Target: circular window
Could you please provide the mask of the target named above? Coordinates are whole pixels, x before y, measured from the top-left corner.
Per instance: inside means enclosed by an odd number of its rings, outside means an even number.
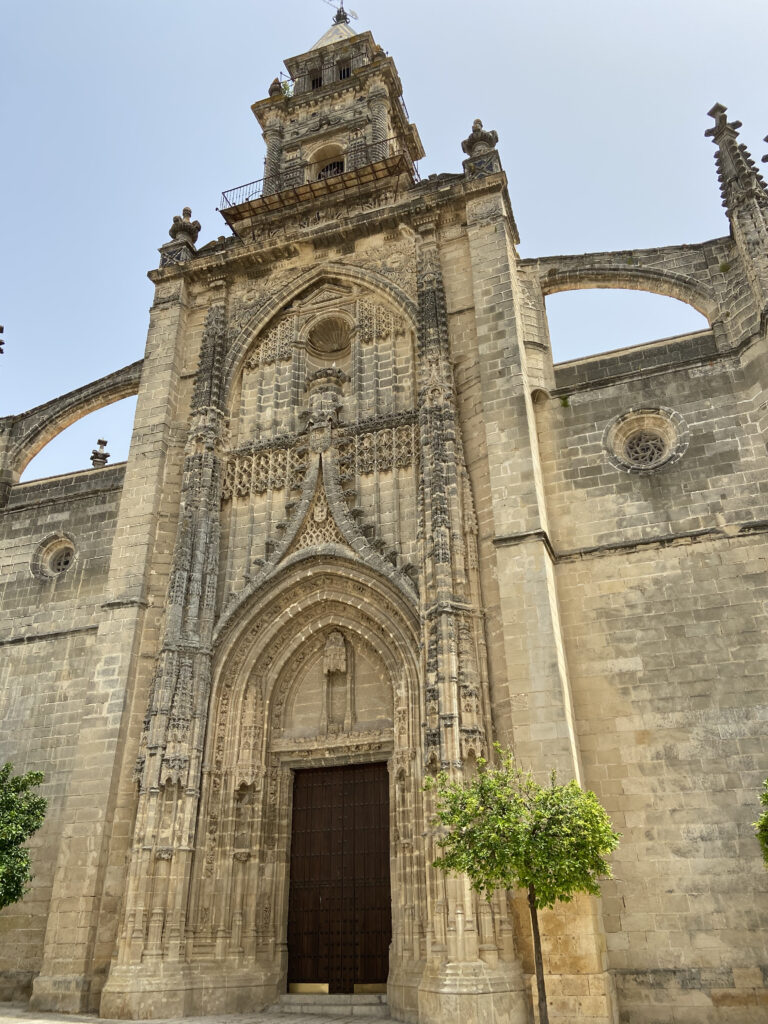
[[[625,443],[624,454],[627,461],[637,466],[652,467],[665,460],[667,452],[667,442],[660,434],[645,430],[640,430],[630,436]]]
[[[604,432],[603,445],[610,461],[617,467],[625,471],[638,473],[649,472],[678,460],[688,447],[688,429],[681,416],[668,408],[631,410],[611,422]]]
[[[74,557],[74,550],[70,545],[57,551],[50,560],[50,566],[51,570],[55,575],[66,571],[70,566]]]
[[[76,550],[73,540],[65,535],[56,535],[48,538],[39,545],[33,558],[31,567],[34,575],[46,579],[55,579],[64,574],[74,563],[76,556]]]

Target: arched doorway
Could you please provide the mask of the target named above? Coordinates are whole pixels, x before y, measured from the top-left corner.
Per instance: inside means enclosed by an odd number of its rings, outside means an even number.
[[[424,854],[402,839],[421,833],[417,749],[419,745],[419,652],[416,615],[397,588],[366,567],[341,558],[314,555],[293,564],[246,603],[220,640],[214,677],[190,900],[194,960],[208,951],[235,971],[248,972],[266,999],[286,991],[289,982],[327,986],[329,992],[387,983],[386,964],[413,966],[413,908],[424,904]],[[324,904],[302,883],[312,883],[326,890],[330,904]],[[310,969],[330,940],[336,946]],[[351,951],[362,945],[364,954],[350,964]]]

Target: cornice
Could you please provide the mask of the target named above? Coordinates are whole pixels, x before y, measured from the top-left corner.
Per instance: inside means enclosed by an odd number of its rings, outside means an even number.
[[[229,239],[209,251],[199,250],[193,259],[183,264],[150,271],[148,276],[156,284],[179,276],[197,282],[254,265],[261,267],[298,256],[302,246],[312,245],[318,248],[327,248],[383,232],[397,230],[403,225],[411,227],[426,217],[439,222],[447,213],[452,224],[463,221],[465,201],[485,195],[502,194],[507,215],[511,218],[506,189],[506,177],[503,172],[480,179],[468,180],[460,174],[451,179],[440,176],[422,182],[385,205],[351,214],[343,212],[349,208],[349,198],[328,197],[326,202],[310,201],[300,204],[290,211],[278,211],[261,219],[264,228],[285,228],[272,242],[259,239],[238,244]],[[310,211],[321,215],[316,224],[303,227],[291,222]],[[377,188],[355,197],[361,202],[370,201],[387,189]],[[340,216],[333,215],[338,209]]]

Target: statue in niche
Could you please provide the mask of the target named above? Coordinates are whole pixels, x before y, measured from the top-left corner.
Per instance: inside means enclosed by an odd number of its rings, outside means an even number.
[[[323,655],[323,675],[325,682],[325,725],[327,734],[350,733],[355,720],[353,675],[352,666],[353,651],[340,631],[335,630],[327,635]]]
[[[251,837],[252,821],[255,802],[254,787],[242,785],[238,790],[235,797],[234,850],[239,851],[249,850],[251,843]]]

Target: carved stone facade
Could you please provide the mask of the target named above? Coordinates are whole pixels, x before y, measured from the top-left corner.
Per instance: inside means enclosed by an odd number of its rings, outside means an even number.
[[[392,1017],[422,1024],[530,1024],[532,959],[525,903],[512,893],[488,903],[431,867],[435,851],[425,774],[443,770],[460,779],[501,740],[544,779],[553,768],[595,790],[624,836],[601,902],[583,899],[543,917],[552,1022],[758,1021],[765,1012],[766,884],[750,828],[767,763],[764,739],[767,600],[765,390],[768,385],[768,194],[723,108],[713,108],[714,136],[731,234],[699,245],[522,261],[495,134],[477,121],[464,144],[464,171],[417,181],[420,138],[406,116],[395,65],[371,39],[339,24],[322,44],[287,62],[294,93],[276,84],[254,108],[267,140],[265,179],[224,195],[221,208],[233,236],[196,248],[200,226],[186,207],[162,249],[144,361],[28,413],[0,420],[0,531],[6,616],[0,624],[3,754],[22,768],[45,767],[52,810],[35,851],[36,886],[27,901],[1,918],[0,989],[7,998],[31,994],[33,1007],[132,1018],[249,1011],[269,1005],[286,989],[292,775],[310,767],[386,761],[389,773],[392,943],[387,991]],[[554,291],[611,284],[681,297],[708,317],[709,331],[553,367],[543,302]],[[130,460],[52,481],[18,484],[21,468],[56,432],[94,407],[139,392]]]

